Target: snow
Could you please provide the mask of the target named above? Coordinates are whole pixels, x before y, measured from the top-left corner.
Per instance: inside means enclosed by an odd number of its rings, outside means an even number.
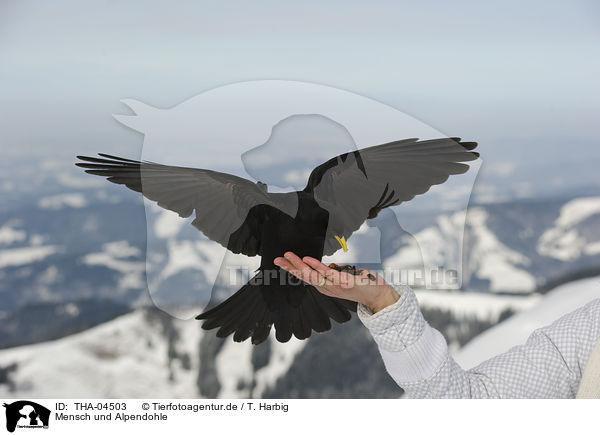
[[[125,261],[122,259],[140,255],[140,252],[138,248],[130,246],[128,241],[123,240],[123,241],[112,242],[102,245],[102,252],[87,254],[83,259],[83,263],[90,265],[102,265],[119,271],[124,273],[137,272],[143,270],[143,263],[140,262]]]
[[[456,317],[461,318],[475,316],[478,320],[496,322],[502,312],[508,309],[517,312],[531,308],[539,302],[541,295],[536,293],[524,295],[501,295],[477,292],[457,291],[423,290],[415,290],[416,297],[421,308],[438,309],[452,312]]]
[[[155,219],[154,226],[154,230],[157,237],[167,239],[176,236],[184,225],[188,224],[188,220],[182,218],[176,213],[172,211],[163,209],[157,205],[146,200],[144,204],[159,213],[158,217],[152,217]]]
[[[43,244],[46,240],[47,238],[39,234],[32,234],[29,239],[29,244],[32,246],[39,246]]]
[[[425,278],[425,283],[428,288],[457,288],[461,286],[460,276],[458,282],[434,282],[432,272],[440,269],[458,271],[462,270],[462,257],[461,253],[465,222],[465,212],[461,211],[448,215],[443,215],[438,218],[435,226],[428,227],[412,235],[405,235],[401,241],[406,245],[384,261],[384,269],[397,272],[400,267],[402,271],[410,271],[409,275],[421,280]],[[410,278],[407,284],[415,285]],[[425,277],[421,274],[424,267]]]
[[[168,341],[160,322],[150,322],[142,309],[87,330],[58,340],[0,351],[0,368],[17,363],[17,369],[9,375],[15,389],[10,391],[6,384],[0,385],[0,396],[8,398],[26,397],[37,398],[60,397],[79,398],[125,398],[129,397],[184,398],[198,396],[197,379],[200,363],[198,344],[203,333],[197,321],[171,320],[179,338],[175,343],[176,353],[189,355],[190,368],[186,368],[176,359],[168,361]],[[448,292],[421,290],[416,292],[420,307],[438,307],[450,310],[460,317],[474,315],[482,319],[497,317],[506,307],[520,312],[474,339],[456,355],[457,362],[467,368],[523,342],[534,329],[548,324],[562,315],[600,296],[600,278],[592,278],[564,285],[545,295],[502,295],[452,291]],[[271,353],[268,363],[253,375],[252,360],[252,346],[249,342],[235,343],[229,336],[215,360],[216,374],[221,385],[220,398],[247,398],[253,381],[252,397],[260,397],[287,372],[308,341],[293,338],[287,343],[278,343],[271,333]],[[75,314],[76,308],[66,305],[65,309]]]
[[[253,370],[252,361],[251,362],[253,346],[249,340],[241,343],[234,342],[231,336],[226,341],[221,351],[216,358],[216,363],[217,377],[221,386],[219,393],[219,398],[243,398],[248,397],[249,389],[252,383]]]
[[[488,213],[481,207],[475,207],[466,212],[462,211],[440,216],[437,220],[436,225],[428,227],[412,235],[404,235],[403,240],[405,246],[383,262],[386,269],[400,268],[417,271],[424,267],[426,288],[461,288],[463,277],[459,276],[455,285],[446,280],[436,283],[431,272],[441,270],[462,272],[462,250],[464,230],[466,225],[470,246],[469,258],[471,262],[466,269],[477,272],[477,278],[490,280],[490,290],[495,292],[528,293],[534,290],[536,285],[534,277],[524,268],[530,265],[530,261],[527,257],[503,244],[487,226]],[[464,280],[468,282],[469,276],[465,276]]]
[[[15,226],[20,222],[16,221],[9,221],[0,227],[0,244],[6,245],[10,245],[16,242],[22,242],[27,237],[27,233],[24,231],[15,229]]]
[[[0,351],[0,368],[16,363],[18,369],[9,376],[15,387],[12,391],[4,384],[0,385],[0,396],[8,398],[27,396],[32,398],[65,397],[75,398],[86,397],[91,398],[198,397],[197,379],[200,361],[198,347],[203,332],[198,322],[172,319],[179,338],[175,343],[176,353],[188,355],[192,367],[186,369],[176,360],[168,361],[168,342],[159,322],[148,322],[144,310],[139,310],[88,330],[57,340]],[[215,365],[220,386],[219,398],[239,398],[248,397],[253,379],[252,354],[253,346],[250,342],[236,343],[229,337],[216,357]],[[279,343],[271,337],[271,355],[268,364],[256,373],[254,396],[260,395],[286,373],[297,355],[307,343],[293,338],[287,343]],[[76,307],[68,305],[64,308],[71,314],[76,314]],[[59,373],[69,373],[60,377]]]
[[[49,285],[56,283],[61,275],[57,267],[53,265],[51,265],[39,276],[38,281],[40,284]]]
[[[74,208],[81,208],[85,206],[87,202],[83,194],[79,193],[67,193],[63,194],[45,197],[40,199],[38,203],[40,208],[54,210],[58,210],[66,206]]]
[[[348,251],[344,252],[340,247],[334,254],[328,256],[324,256],[322,260],[325,263],[347,264],[364,263],[381,263],[381,257],[380,249],[381,239],[381,233],[379,229],[375,227],[371,227],[365,222],[346,240]]]
[[[271,356],[268,364],[257,371],[255,375],[256,386],[253,392],[253,397],[258,398],[269,388],[274,386],[277,380],[284,375],[288,371],[297,355],[306,346],[307,340],[299,340],[293,336],[287,343],[278,342],[274,337],[274,331],[271,331]]]
[[[198,231],[196,240],[184,239],[177,239],[184,226],[191,225],[192,218],[183,219],[171,211],[165,210],[150,201],[144,200],[147,212],[148,233],[149,239],[147,255],[147,268],[150,273],[150,284],[151,289],[158,285],[164,280],[185,270],[197,270],[203,273],[207,283],[213,283],[217,280],[226,285],[235,285],[239,287],[244,284],[254,275],[253,271],[260,265],[260,258],[231,253],[218,243],[211,240]],[[152,243],[153,237],[166,240],[166,249],[162,248],[162,244]],[[239,270],[243,273],[229,273],[233,270]],[[166,258],[166,264],[162,264]]]
[[[169,240],[168,245],[168,262],[161,273],[160,278],[165,279],[186,269],[204,270],[205,263],[209,263],[210,270],[216,270],[213,268],[218,268],[224,252],[217,253],[208,249],[203,249],[203,242],[195,242],[187,240],[181,241]],[[209,254],[203,257],[202,253]]]
[[[538,252],[542,255],[549,256],[564,261],[571,261],[579,257],[586,244],[586,240],[580,237],[576,229],[572,229],[568,230],[560,228],[553,228],[546,231],[540,238],[540,242],[538,246]]]
[[[596,255],[600,254],[600,241],[592,243],[590,243],[585,246],[583,252],[587,255]]]
[[[16,362],[18,369],[10,375],[16,389],[11,390],[4,384],[0,386],[0,396],[8,398],[26,397],[39,398],[58,397],[81,398],[120,398],[151,397],[164,398],[197,397],[196,380],[199,367],[196,347],[202,333],[197,322],[174,321],[184,340],[178,342],[178,351],[189,354],[192,365],[188,371],[178,364],[171,364],[172,379],[169,375],[168,344],[158,322],[149,323],[145,319],[145,313],[141,310],[120,317],[112,321],[80,333],[58,340],[0,351],[0,366],[5,367]]]
[[[244,255],[227,252],[225,248],[218,244],[207,239],[194,241],[186,240],[181,241],[170,239],[167,244],[168,248],[168,262],[161,271],[158,278],[158,282],[187,269],[199,270],[203,273],[207,282],[212,283],[218,279],[226,286],[242,286],[254,275],[254,271],[260,264],[260,257],[248,257]]]
[[[46,246],[35,246],[0,250],[0,268],[7,267],[21,266],[42,260],[60,250],[59,246],[48,245]]]
[[[13,243],[25,240],[26,236],[26,232],[22,230],[15,229],[16,222],[12,222],[8,221],[0,229],[0,244],[9,245]]]
[[[125,258],[135,256],[139,256],[142,252],[137,248],[129,245],[128,241],[123,240],[114,242],[106,243],[103,247],[106,253],[116,258]]]
[[[27,396],[33,398],[63,397],[76,398],[176,398],[197,397],[197,375],[201,369],[198,345],[204,332],[197,321],[171,320],[179,338],[175,343],[176,353],[189,355],[190,368],[183,367],[177,358],[169,361],[168,341],[160,322],[148,320],[145,311],[138,310],[85,331],[57,340],[9,349],[0,350],[0,368],[17,363],[17,370],[11,373],[10,378],[15,388],[10,390],[6,384],[0,384],[0,396],[10,398]],[[252,392],[253,397],[259,397],[289,370],[298,353],[303,349],[307,342],[293,337],[286,343],[276,342],[273,330],[270,337],[271,353],[268,364],[254,373],[252,363],[253,346],[250,342],[236,343],[229,336],[215,359],[216,374],[221,387],[219,398],[242,398],[249,397],[254,375],[255,387]],[[77,307],[68,305],[64,308],[71,314],[76,314]],[[60,377],[59,373],[69,373]]]
[[[59,173],[57,178],[58,183],[66,187],[79,189],[84,188],[92,188],[105,186],[105,181],[99,178],[86,176],[88,174],[78,175],[73,175],[69,173]]]
[[[572,200],[566,203],[561,209],[560,215],[555,224],[559,227],[564,227],[564,228],[573,226],[585,220],[595,214],[600,213],[600,197],[588,197],[586,198],[580,198]]]
[[[104,244],[101,252],[87,254],[83,259],[84,264],[92,266],[104,266],[111,269],[119,271],[123,274],[118,284],[120,289],[136,288],[140,288],[144,286],[143,273],[145,270],[145,263],[141,261],[124,260],[131,257],[139,256],[141,253],[139,249],[130,245],[128,241],[123,240]]]
[[[517,345],[523,344],[531,333],[536,329],[548,325],[562,316],[584,305],[593,299],[600,298],[600,278],[596,277],[580,280],[559,286],[541,298],[539,302],[529,309],[518,313],[474,338],[461,349],[455,356],[455,360],[465,369],[473,367],[494,356],[504,352]]]
[[[476,207],[468,211],[468,222],[472,243],[470,255],[472,264],[469,265],[469,270],[476,270],[477,277],[490,280],[491,291],[512,292],[530,292],[534,290],[536,285],[534,277],[528,272],[518,266],[527,266],[531,263],[527,257],[503,244],[486,225],[488,214],[482,207]]]
[[[587,198],[580,198],[567,202],[561,209],[560,214],[553,226],[545,231],[540,238],[538,242],[537,251],[542,255],[551,257],[563,261],[571,261],[575,260],[583,255],[595,255],[600,254],[600,240],[588,240],[579,234],[578,229],[574,227],[594,215],[600,213],[600,197],[589,197]]]
[[[424,262],[427,264],[444,264],[445,261],[443,249],[444,245],[444,239],[440,230],[436,227],[429,227],[417,233],[413,237],[404,235],[402,240],[407,246],[401,249],[395,254],[384,261],[384,267],[401,264],[408,268],[414,267],[418,267]]]
[[[73,303],[70,303],[64,306],[64,311],[69,315],[73,317],[77,316],[80,314],[80,310],[77,306],[77,305]]]

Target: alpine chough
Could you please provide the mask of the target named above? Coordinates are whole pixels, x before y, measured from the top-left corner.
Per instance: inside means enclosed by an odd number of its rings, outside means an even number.
[[[477,159],[476,142],[461,142],[461,138],[445,138],[426,140],[411,138],[361,149],[334,157],[313,169],[304,190],[282,193],[270,193],[266,184],[211,170],[171,166],[102,154],[97,157],[77,156],[82,162],[75,165],[85,168],[87,173],[106,177],[111,182],[125,185],[166,209],[171,210],[186,218],[196,212],[192,224],[209,238],[219,243],[232,252],[261,257],[260,267],[250,281],[225,301],[195,317],[204,321],[203,329],[219,328],[216,336],[223,337],[233,334],[234,341],[244,341],[250,337],[254,344],[264,342],[274,324],[278,341],[286,342],[294,335],[299,339],[308,338],[313,331],[324,332],[331,328],[330,318],[340,323],[348,321],[357,303],[327,296],[275,265],[273,260],[287,251],[320,259],[342,248],[346,250],[346,240],[368,219],[374,218],[383,208],[400,204],[428,191],[431,186],[445,182],[450,175],[465,173],[469,167],[465,162]]]

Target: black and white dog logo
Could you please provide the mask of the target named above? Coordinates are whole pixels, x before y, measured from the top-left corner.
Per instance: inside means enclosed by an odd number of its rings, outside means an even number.
[[[22,400],[7,404],[2,404],[6,409],[6,427],[9,432],[14,432],[16,428],[48,428],[51,411],[43,406],[31,401]]]

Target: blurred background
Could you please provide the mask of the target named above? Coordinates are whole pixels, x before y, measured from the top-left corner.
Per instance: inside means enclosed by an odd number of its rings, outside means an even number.
[[[132,113],[120,100],[130,98],[167,110],[208,89],[246,80],[282,79],[316,83],[343,89],[388,104],[444,134],[478,142],[482,161],[467,210],[442,201],[410,209],[401,224],[411,227],[411,236],[387,237],[381,260],[385,264],[413,265],[428,255],[441,264],[453,264],[457,252],[445,248],[456,241],[456,220],[466,213],[462,289],[450,291],[415,288],[426,319],[444,334],[456,359],[466,368],[524,341],[529,333],[600,294],[600,133],[598,129],[600,83],[600,7],[596,1],[461,2],[306,2],[296,5],[273,2],[249,3],[185,2],[56,1],[52,2],[2,1],[0,9],[0,393],[3,397],[269,397],[273,398],[398,397],[402,392],[388,377],[369,333],[356,318],[328,333],[283,344],[270,339],[259,346],[222,340],[200,329],[198,322],[173,318],[152,304],[146,282],[146,212],[140,194],[87,175],[74,166],[75,156],[105,152],[139,159],[144,137],[116,121],[112,115]],[[190,228],[170,223],[162,240],[167,257],[160,260],[171,267],[158,285],[167,293],[209,285],[210,255],[197,255],[198,263],[177,260],[189,249]],[[328,130],[314,120],[305,141],[317,147]],[[394,214],[381,214],[376,226],[381,233],[395,225]],[[368,237],[354,248],[372,249]],[[293,173],[293,181],[302,185],[302,173]],[[346,141],[342,131],[330,135]]]

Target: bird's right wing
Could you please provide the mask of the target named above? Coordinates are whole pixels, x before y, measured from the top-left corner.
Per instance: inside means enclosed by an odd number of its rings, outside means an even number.
[[[461,142],[461,138],[441,138],[430,140],[407,139],[370,147],[346,153],[330,159],[313,170],[304,191],[313,193],[319,205],[329,211],[329,221],[323,255],[331,255],[341,247],[334,236],[348,238],[367,219],[373,218],[384,208],[408,201],[417,195],[427,192],[431,186],[445,182],[450,175],[464,173],[470,168],[465,162],[475,160],[479,154],[471,151],[478,145],[474,142]]]
[[[298,205],[296,193],[268,193],[266,188],[250,181],[233,175],[210,170],[163,165],[149,162],[142,162],[103,154],[99,154],[103,158],[78,156],[83,162],[75,165],[85,168],[87,173],[106,177],[111,182],[124,185],[133,190],[139,192],[163,208],[176,212],[183,218],[188,218],[195,210],[195,217],[192,224],[207,236],[235,253],[240,253],[250,256],[260,254],[260,246],[262,226],[261,217],[265,208],[261,207],[247,220],[250,210],[257,206],[273,207],[295,218]]]

